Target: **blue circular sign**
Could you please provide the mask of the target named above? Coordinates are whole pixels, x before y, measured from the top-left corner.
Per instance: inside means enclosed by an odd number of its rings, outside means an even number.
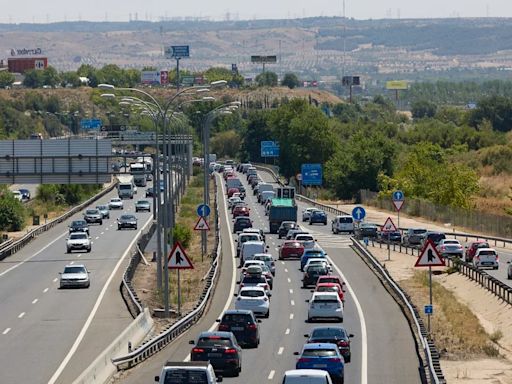
[[[365,218],[366,214],[366,212],[364,208],[360,206],[356,206],[352,211],[352,216],[355,220],[360,221],[361,221]]]
[[[405,197],[404,193],[402,191],[398,190],[393,192],[392,197],[393,201],[403,201]]]
[[[198,216],[206,217],[210,215],[211,210],[209,206],[206,204],[199,204],[197,208],[197,212]]]

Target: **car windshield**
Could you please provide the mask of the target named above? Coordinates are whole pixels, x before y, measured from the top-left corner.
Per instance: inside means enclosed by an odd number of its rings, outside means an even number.
[[[218,347],[231,346],[232,344],[230,339],[228,338],[222,337],[212,336],[210,337],[203,337],[198,340],[197,345],[199,347]]]
[[[240,292],[240,296],[245,297],[262,297],[266,294],[262,291],[258,290],[243,290]]]
[[[136,203],[140,205],[145,205],[149,204],[149,201],[143,200],[139,201]]]
[[[206,371],[202,370],[191,369],[181,368],[166,370],[164,384],[201,384],[208,383],[208,379]]]
[[[87,239],[87,235],[84,233],[74,233],[70,235],[70,239],[74,240],[77,239]]]
[[[336,338],[340,339],[346,337],[345,331],[343,329],[339,328],[319,328],[321,329],[316,329],[312,331],[311,337],[314,338]]]
[[[98,212],[97,210],[93,209],[89,210],[86,210],[86,214],[97,214]]]
[[[86,222],[84,221],[73,221],[72,224],[72,226],[82,226],[86,225]]]
[[[337,356],[337,354],[336,350],[332,349],[304,349],[303,353],[302,354],[303,357],[328,357]]]
[[[99,206],[97,206],[97,209],[102,210],[107,210],[108,208],[107,206],[103,205]]]
[[[65,267],[64,272],[66,274],[84,273],[86,272],[84,267],[75,266],[71,266],[69,267]]]
[[[113,198],[112,200],[111,198],[111,202],[121,202],[121,199],[117,198]]]

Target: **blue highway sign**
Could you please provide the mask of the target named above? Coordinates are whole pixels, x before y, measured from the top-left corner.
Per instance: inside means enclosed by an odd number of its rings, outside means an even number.
[[[393,192],[392,199],[394,201],[403,201],[405,197],[404,193],[402,191],[398,190]]]
[[[260,154],[261,157],[279,157],[280,153],[280,150],[279,143],[274,141],[261,141]]]
[[[322,185],[322,179],[323,175],[322,170],[322,164],[302,164],[301,169],[302,179],[301,184],[306,186],[307,185],[313,185],[318,186]]]
[[[102,120],[97,118],[94,118],[90,119],[83,119],[80,121],[80,125],[81,129],[86,130],[99,130],[102,126]]]
[[[424,313],[427,315],[432,315],[433,313],[433,306],[431,305],[425,305],[424,308]]]
[[[356,206],[352,211],[352,216],[355,220],[360,221],[364,219],[366,215],[366,212],[364,208],[360,206]]]
[[[205,204],[199,204],[197,208],[197,212],[198,216],[206,217],[210,215],[211,210],[209,206]]]
[[[180,58],[189,57],[189,45],[184,45],[182,46],[171,46],[167,48],[165,54],[166,54],[166,58]]]

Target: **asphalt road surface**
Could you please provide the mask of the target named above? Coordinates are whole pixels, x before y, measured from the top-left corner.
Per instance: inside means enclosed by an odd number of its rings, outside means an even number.
[[[105,219],[102,225],[90,225],[90,234],[93,242],[91,253],[77,251],[66,255],[67,227],[71,221],[82,218],[83,212],[76,214],[67,221],[44,233],[16,254],[0,262],[0,305],[2,309],[0,319],[0,383],[70,383],[92,362],[97,355],[113,341],[132,320],[119,294],[119,283],[128,259],[126,250],[134,240],[136,234],[151,217],[151,213],[138,213],[138,230],[117,230],[116,218],[125,212],[134,213],[134,202],[143,197],[145,193],[140,190],[134,199],[124,201],[124,210],[110,211],[110,219]],[[84,263],[91,272],[91,285],[89,289],[58,289],[59,274],[67,264],[77,264]],[[95,202],[93,206],[106,203],[117,194],[115,190]]]
[[[412,384],[421,382],[418,371],[418,361],[414,341],[407,322],[398,306],[388,294],[380,282],[349,246],[349,236],[331,235],[329,226],[315,226],[306,228],[316,235],[319,243],[329,254],[336,274],[340,274],[347,283],[344,327],[356,336],[352,339],[352,362],[346,364],[345,383],[371,383],[388,384],[405,383]],[[269,383],[281,383],[285,370],[294,369],[297,357],[292,354],[300,350],[305,340],[304,335],[317,326],[322,326],[330,323],[311,324],[306,322],[308,305],[305,301],[311,297],[310,289],[301,289],[302,274],[297,259],[276,262],[276,273],[270,306],[270,318],[261,320],[260,329],[261,343],[257,349],[244,349],[242,356],[242,372],[238,378],[224,378],[225,382],[254,384]],[[222,266],[219,281],[211,306],[205,317],[181,337],[162,351],[138,366],[116,382],[135,384],[152,381],[154,376],[159,375],[162,365],[168,360],[179,361],[187,359],[191,347],[187,340],[195,339],[201,331],[216,329],[215,319],[220,317],[225,308],[233,306],[233,292],[237,290],[234,277],[234,242],[231,226],[231,217],[225,214],[225,199],[220,199],[222,250]],[[268,221],[261,206],[257,202],[249,187],[246,200],[250,204],[253,226],[268,230]],[[271,253],[277,258],[279,244],[283,241],[277,239],[277,235],[267,235],[266,241]],[[223,185],[219,185],[220,193],[225,192]],[[241,179],[245,181],[244,175],[240,175]],[[239,270],[235,270],[238,279]]]

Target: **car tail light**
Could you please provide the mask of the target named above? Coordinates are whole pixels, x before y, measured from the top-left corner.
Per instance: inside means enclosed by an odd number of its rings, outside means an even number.
[[[219,331],[227,331],[229,330],[229,326],[224,324],[220,324],[218,328],[219,328]]]
[[[310,362],[313,360],[309,358],[299,358],[298,361],[299,363],[303,363]]]
[[[499,257],[497,253],[495,256],[496,256],[496,262],[500,261],[499,260]]]
[[[264,287],[265,290],[269,290],[269,285],[267,284],[265,284]]]
[[[255,324],[249,324],[248,327],[248,329],[252,330],[256,330],[257,329],[257,325]]]
[[[346,341],[340,341],[338,344],[338,346],[343,347],[348,347],[349,345],[350,344]]]
[[[225,350],[225,354],[235,354],[237,353],[236,349],[230,348],[231,349],[227,349]]]
[[[203,353],[205,352],[204,349],[200,348],[193,348],[192,351],[192,353]]]

